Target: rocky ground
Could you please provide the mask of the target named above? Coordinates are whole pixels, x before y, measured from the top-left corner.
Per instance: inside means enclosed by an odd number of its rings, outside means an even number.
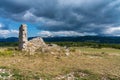
[[[49,52],[40,53],[41,49],[37,51],[35,55],[31,55],[25,54],[25,52],[22,53],[14,49],[14,47],[9,48],[5,47],[7,48],[0,48],[0,79],[3,80],[120,80],[120,50],[118,49],[113,49],[109,48],[103,49],[85,48],[81,47],[83,48],[77,47],[78,48],[73,47],[69,48],[69,56],[68,54],[67,56],[68,52],[63,50],[57,52],[55,48],[51,49],[50,48],[51,52],[47,51]],[[57,49],[59,49],[58,47]]]

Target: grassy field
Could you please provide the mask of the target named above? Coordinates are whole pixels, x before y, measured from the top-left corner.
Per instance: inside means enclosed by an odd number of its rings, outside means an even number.
[[[54,80],[69,80],[67,79],[71,77],[69,76],[74,76],[74,79],[69,79],[72,80],[120,80],[120,51],[119,49],[105,48],[98,49],[94,48],[84,47],[70,47],[70,54],[69,56],[63,55],[56,55],[43,53],[39,53],[33,56],[27,55],[23,55],[24,53],[21,54],[21,52],[15,50],[15,47],[6,47],[2,48],[1,46],[0,51],[0,80],[10,79],[13,80]]]

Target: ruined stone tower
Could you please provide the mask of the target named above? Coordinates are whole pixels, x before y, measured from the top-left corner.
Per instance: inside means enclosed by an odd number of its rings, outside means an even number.
[[[19,50],[23,51],[26,50],[27,42],[28,42],[27,35],[27,25],[26,24],[22,24],[19,29]]]
[[[34,55],[36,51],[40,51],[39,52],[41,51],[42,53],[45,52],[50,52],[54,50],[60,52],[61,48],[60,47],[56,45],[52,45],[52,47],[50,44],[50,46],[46,44],[42,38],[41,37],[37,37],[32,39],[28,41],[27,36],[27,25],[26,24],[22,24],[19,29],[19,49],[20,51],[24,51],[30,54],[30,55]]]

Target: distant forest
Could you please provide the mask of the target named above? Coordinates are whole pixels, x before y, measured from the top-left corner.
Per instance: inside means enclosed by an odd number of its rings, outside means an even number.
[[[92,36],[86,36],[82,37],[55,37],[43,38],[46,43],[51,44],[51,43],[56,44],[60,46],[73,47],[84,47],[99,48],[111,48],[120,49],[120,37],[106,37]],[[0,47],[13,47],[18,46],[18,38],[10,37],[12,38],[8,38],[4,39],[6,38],[1,38],[0,41]],[[35,37],[31,37],[30,39],[29,37],[29,40],[33,38]]]
[[[45,42],[90,42],[103,43],[116,44],[118,44],[119,43],[120,45],[120,37],[108,37],[94,36],[81,36],[79,37],[51,37],[43,38]],[[14,37],[9,37],[11,38],[0,38],[0,42],[18,42],[18,38]],[[28,38],[29,40],[36,37],[29,37],[31,38]]]
[[[120,44],[113,44],[103,43],[89,42],[45,42],[48,44],[56,44],[63,47],[88,47],[101,49],[102,48],[111,48],[120,49]],[[0,47],[17,47],[18,46],[18,42],[0,42]]]

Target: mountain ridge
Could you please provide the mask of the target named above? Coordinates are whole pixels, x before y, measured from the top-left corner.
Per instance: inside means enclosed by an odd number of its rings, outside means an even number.
[[[120,37],[112,37],[108,36],[110,37],[101,36],[103,37],[99,36],[81,36],[77,37],[47,37],[43,38],[45,42],[63,42],[67,41],[72,42],[92,42],[105,43],[117,43],[115,44],[120,43]],[[0,42],[18,42],[18,38],[16,37],[11,37],[7,38],[0,38]],[[29,37],[28,40],[35,38],[36,37]]]

